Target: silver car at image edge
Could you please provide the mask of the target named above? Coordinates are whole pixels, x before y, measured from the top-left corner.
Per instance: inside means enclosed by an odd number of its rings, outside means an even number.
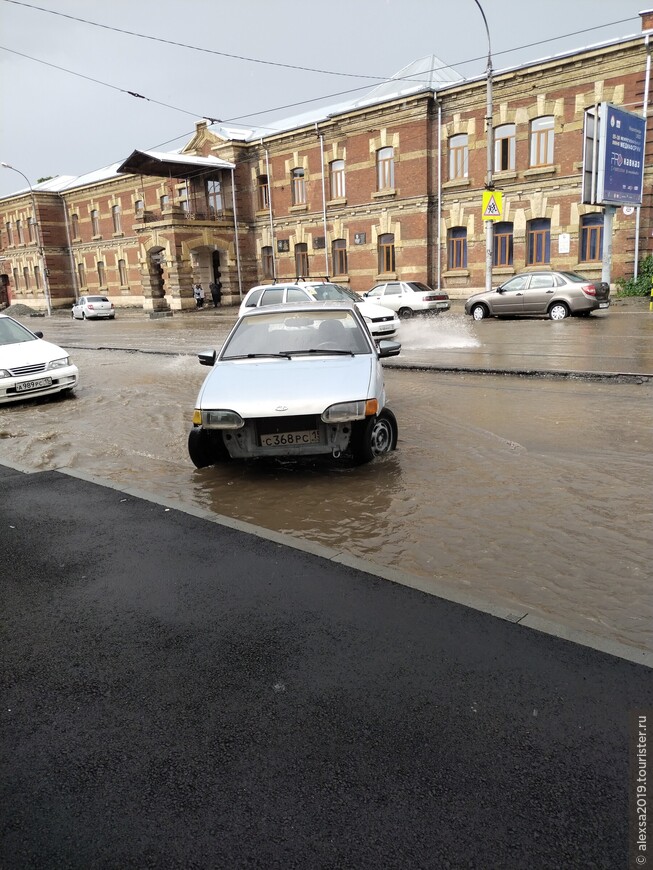
[[[356,304],[310,302],[293,305],[267,306],[247,310],[236,323],[218,354],[211,350],[198,355],[200,363],[211,367],[197,398],[188,444],[190,458],[198,468],[237,458],[290,457],[329,455],[336,459],[344,454],[360,464],[396,449],[398,427],[393,413],[387,407],[381,358],[399,355],[401,344],[388,340],[374,341]]]
[[[495,289],[478,293],[467,299],[464,309],[466,314],[478,321],[494,316],[546,316],[555,321],[563,320],[570,316],[589,316],[593,310],[607,310],[610,305],[610,288],[607,283],[593,280],[572,271],[531,270],[520,273],[512,277]]]
[[[67,393],[72,392],[78,381],[78,369],[71,362],[67,352],[60,347],[44,340],[41,332],[33,332],[10,316],[0,313],[0,404],[62,392]]]

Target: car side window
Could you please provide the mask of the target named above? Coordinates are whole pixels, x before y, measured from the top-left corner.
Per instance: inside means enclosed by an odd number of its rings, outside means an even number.
[[[262,288],[252,292],[248,298],[246,303],[246,307],[256,307],[260,299],[263,292]]]
[[[301,302],[312,301],[312,296],[307,292],[301,289],[295,288],[288,288],[287,293],[287,302]]]
[[[565,282],[563,278],[559,275],[555,275],[554,277],[555,281],[555,286],[562,287],[560,286],[565,286]]]
[[[400,283],[396,282],[397,283],[388,283],[386,286],[385,295],[401,295],[402,291],[402,287]]]
[[[531,276],[530,289],[552,288],[555,284],[554,277],[552,274],[548,275],[544,274],[536,274]]]
[[[261,306],[270,305],[281,304],[283,300],[284,289],[274,287],[263,291],[260,303]]]
[[[530,275],[520,275],[510,279],[500,286],[503,291],[517,291],[526,289]]]
[[[368,292],[368,297],[373,297],[378,298],[382,296],[386,285],[385,284],[381,285],[378,285]]]

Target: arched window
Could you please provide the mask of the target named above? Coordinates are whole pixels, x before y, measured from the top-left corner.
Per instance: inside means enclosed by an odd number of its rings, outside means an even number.
[[[513,224],[510,222],[498,222],[494,224],[493,243],[494,247],[493,266],[508,266],[513,265]]]
[[[78,276],[80,288],[86,287],[86,275],[84,263],[80,262],[78,265]]]
[[[112,209],[113,232],[117,234],[121,232],[121,209],[120,205],[113,205],[111,211]]]
[[[97,269],[99,284],[101,288],[106,286],[106,280],[105,267],[103,262],[99,261],[97,263]]]
[[[265,278],[274,278],[274,263],[272,246],[263,246],[261,250],[261,255],[262,273]]]
[[[292,201],[293,205],[301,205],[306,203],[306,190],[305,173],[303,168],[294,168],[291,173],[292,191]]]
[[[100,235],[99,214],[97,209],[92,209],[90,213],[92,230],[92,236],[95,237]]]
[[[468,138],[467,134],[460,134],[449,138],[449,180],[468,178]]]
[[[334,160],[329,164],[330,190],[331,199],[345,198],[345,164],[344,160]]]
[[[394,273],[395,269],[395,246],[393,234],[381,234],[378,239],[378,266],[379,274],[390,273]]]
[[[494,135],[494,150],[495,154],[494,163],[494,167],[496,172],[511,170],[515,170],[516,138],[516,126],[513,124],[505,124],[495,128]]]
[[[580,254],[579,258],[581,262],[594,262],[601,261],[602,257],[603,227],[603,213],[591,213],[581,216],[580,237]]]
[[[544,116],[534,119],[531,123],[531,142],[530,163],[531,167],[537,167],[553,165],[554,141],[554,116]]]
[[[377,151],[377,189],[380,191],[394,188],[394,147],[386,147]]]
[[[307,277],[310,273],[309,269],[308,252],[307,243],[300,243],[295,245],[294,251],[295,253],[295,264],[297,277]]]
[[[550,219],[535,219],[528,222],[527,243],[527,265],[538,265],[550,263]]]
[[[344,239],[336,239],[332,245],[332,252],[333,272],[334,276],[346,275],[348,271],[346,240]]]
[[[126,287],[128,284],[128,279],[127,275],[126,262],[123,258],[118,261],[119,281],[121,287]]]
[[[79,219],[78,214],[72,214],[71,218],[72,226],[72,235],[73,239],[79,239]]]
[[[467,231],[465,227],[453,227],[448,232],[448,268],[451,270],[467,268]]]

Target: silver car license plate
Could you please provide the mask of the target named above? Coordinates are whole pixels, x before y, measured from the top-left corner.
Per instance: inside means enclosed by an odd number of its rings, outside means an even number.
[[[19,382],[15,386],[16,392],[28,391],[50,386],[52,385],[52,379],[49,377],[29,381]]]
[[[305,430],[296,432],[267,434],[260,437],[261,446],[266,447],[289,446],[308,444],[319,443],[319,430]]]
[[[599,308],[604,309],[609,307],[610,303],[608,302],[603,302],[599,304]]]

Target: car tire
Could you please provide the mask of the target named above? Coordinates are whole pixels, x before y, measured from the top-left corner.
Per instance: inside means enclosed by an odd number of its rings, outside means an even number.
[[[203,468],[217,463],[223,461],[227,461],[230,457],[222,439],[221,433],[209,433],[201,427],[195,427],[189,432],[188,445],[188,450],[190,458],[194,465],[198,468]]]
[[[475,321],[480,321],[487,318],[489,315],[488,309],[484,305],[480,304],[477,304],[472,307],[470,314]]]
[[[408,319],[413,318],[414,312],[411,308],[407,307],[401,307],[398,312],[398,316],[403,319]]]
[[[82,315],[81,319],[84,320],[86,319],[86,316],[84,311],[82,311]]]
[[[354,460],[358,464],[364,464],[379,456],[393,451],[396,447],[398,435],[398,428],[395,416],[390,409],[385,408],[377,415],[359,422],[355,428],[352,437],[352,446],[351,450]]]
[[[550,320],[558,321],[566,319],[570,313],[568,306],[562,302],[552,303],[549,309],[548,313]]]

